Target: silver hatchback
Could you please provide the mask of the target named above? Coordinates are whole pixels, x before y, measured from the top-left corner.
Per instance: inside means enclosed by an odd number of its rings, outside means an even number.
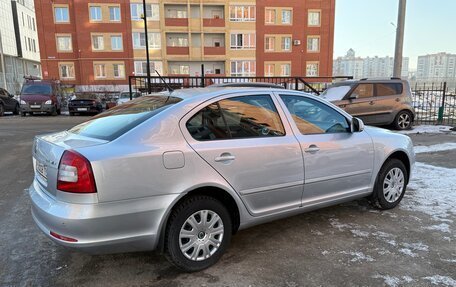
[[[408,137],[377,128],[365,127],[361,121],[326,101],[304,93],[274,88],[206,88],[182,90],[142,97],[107,111],[67,131],[35,137],[33,151],[35,177],[29,191],[32,202],[32,215],[39,228],[50,238],[61,245],[93,253],[124,252],[161,249],[172,263],[186,271],[197,271],[208,267],[216,262],[228,247],[231,237],[237,230],[280,218],[368,196],[374,204],[383,210],[395,207],[403,197],[414,161],[413,145]]]

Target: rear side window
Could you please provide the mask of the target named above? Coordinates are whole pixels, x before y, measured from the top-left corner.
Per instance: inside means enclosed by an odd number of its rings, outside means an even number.
[[[379,84],[376,84],[376,95],[379,96],[389,96],[401,94],[403,88],[401,83],[383,83]]]
[[[352,93],[352,95],[357,95],[359,99],[360,98],[366,98],[373,97],[374,93],[373,84],[359,84]]]
[[[90,119],[89,121],[82,123],[70,129],[69,132],[76,134],[111,141],[148,119],[182,100],[182,99],[176,97],[156,96],[145,96],[115,107]]]
[[[187,129],[194,139],[204,141],[210,140],[229,139],[283,136],[285,133],[280,117],[270,95],[256,95],[254,96],[234,97],[214,103],[202,109],[189,120],[186,125]]]

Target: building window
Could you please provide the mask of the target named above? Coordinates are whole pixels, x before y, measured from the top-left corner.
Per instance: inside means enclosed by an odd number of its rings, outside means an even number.
[[[252,49],[256,47],[256,38],[254,33],[243,34],[239,33],[241,34],[231,34],[230,37],[231,42],[230,45],[231,49]]]
[[[275,37],[271,36],[266,36],[265,39],[265,51],[270,52],[274,52],[275,50]]]
[[[159,5],[157,4],[146,4],[146,15],[148,20],[157,21],[159,20]],[[134,3],[130,5],[131,9],[131,16],[132,20],[140,20],[142,19],[143,11],[143,5],[141,4]]]
[[[320,50],[320,37],[318,36],[308,36],[307,39],[307,51],[310,52],[319,52]]]
[[[114,35],[116,36],[111,36],[111,49],[114,50],[123,50],[122,40],[122,36],[120,35]]]
[[[321,24],[321,13],[322,12],[313,10],[308,12],[308,26],[320,26]]]
[[[280,66],[281,76],[291,76],[291,64],[287,63],[288,64],[281,64]]]
[[[292,22],[292,10],[287,9],[283,9],[282,12],[282,24],[291,24]]]
[[[187,13],[187,9],[185,8],[169,8],[167,12],[166,18],[177,18],[181,19],[184,18],[188,18]]]
[[[147,62],[145,61],[135,61],[134,63],[135,75],[141,76],[142,75],[146,75],[147,73]],[[157,70],[160,74],[163,74],[163,66],[161,61],[150,61],[150,70],[152,74]]]
[[[239,6],[235,5],[237,6],[230,6],[230,21],[235,22],[254,22],[256,19],[256,7],[254,6]]]
[[[170,68],[170,73],[173,74],[189,75],[190,73],[190,67],[187,65],[172,65]]]
[[[120,21],[120,7],[116,6],[111,6],[110,8],[109,6],[110,21]]]
[[[188,37],[183,35],[175,35],[168,37],[168,39],[167,46],[174,47],[188,47]]]
[[[275,65],[273,64],[265,64],[265,77],[273,77],[274,75]]]
[[[306,76],[311,77],[317,77],[319,74],[319,63],[317,62],[308,62],[306,65]]]
[[[104,40],[103,35],[93,35],[92,38],[92,49],[95,50],[99,51],[100,50],[104,50]]]
[[[94,64],[94,74],[96,79],[105,78],[106,78],[106,68],[105,64]]]
[[[69,23],[69,8],[67,7],[54,7],[54,15],[55,23]]]
[[[240,61],[232,61],[231,64],[231,76],[240,77],[256,76],[256,62],[254,61],[246,60],[242,60]]]
[[[282,51],[291,51],[291,37],[282,37],[281,45]]]
[[[57,39],[57,50],[60,52],[71,52],[72,50],[72,39],[70,35],[60,35],[56,37]]]
[[[70,63],[66,63],[64,64],[59,64],[59,70],[60,78],[63,79],[74,79],[75,77],[74,64]]]
[[[145,33],[143,32],[134,32],[132,33],[133,39],[133,48],[136,49],[143,49],[146,47],[145,40]],[[161,34],[158,32],[150,32],[152,33],[148,33],[148,35],[149,49],[160,49],[161,47]]]
[[[276,24],[276,10],[274,9],[265,9],[265,23],[268,24]]]
[[[161,34],[158,32],[150,32],[152,33],[148,33],[149,48],[152,49],[160,49],[161,47]]]
[[[90,20],[93,21],[102,21],[102,10],[100,6],[90,6]]]
[[[114,78],[125,78],[125,73],[124,64],[113,64],[113,74]]]

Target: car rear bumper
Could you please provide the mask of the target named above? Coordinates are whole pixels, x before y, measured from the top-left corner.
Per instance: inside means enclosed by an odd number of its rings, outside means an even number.
[[[101,112],[101,109],[93,106],[81,107],[71,107],[69,106],[68,108],[69,112],[80,113],[97,113]]]
[[[41,104],[34,105],[26,104],[21,104],[20,106],[21,108],[21,112],[25,113],[38,112],[44,112],[49,113],[53,112],[54,106],[55,105],[49,104],[44,104],[45,103]],[[35,106],[37,107],[34,107]]]
[[[92,204],[77,204],[60,201],[42,189],[35,180],[30,187],[29,192],[32,204],[32,216],[38,227],[53,241],[61,245],[94,254],[127,252],[151,250],[155,249],[158,243],[161,225],[169,207],[178,195],[165,195],[131,200]],[[51,231],[62,236],[76,239],[78,242],[71,242],[59,239],[51,235]]]

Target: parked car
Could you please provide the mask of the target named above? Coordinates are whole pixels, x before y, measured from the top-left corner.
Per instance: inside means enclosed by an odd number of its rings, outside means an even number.
[[[29,190],[32,204],[32,215],[37,225],[50,239],[64,246],[93,253],[108,253],[159,249],[164,251],[171,262],[185,271],[198,271],[213,265],[227,249],[232,235],[238,230],[269,221],[367,196],[381,209],[394,208],[403,198],[414,162],[413,146],[409,137],[378,128],[364,126],[363,122],[324,100],[302,92],[268,88],[204,88],[178,90],[168,93],[144,96],[124,105],[117,106],[66,131],[36,137],[33,146],[34,180]]]
[[[103,108],[102,103],[95,95],[87,94],[83,94],[79,95],[76,95],[72,97],[68,103],[69,116],[72,116],[76,114],[89,114],[94,115],[102,112]]]
[[[130,92],[122,92],[117,100],[117,105],[120,105],[129,101],[130,101]],[[138,92],[132,92],[132,99],[135,99],[141,96],[142,95]]]
[[[396,78],[389,79],[368,79],[344,81],[335,84],[329,87],[322,95],[322,97],[340,107],[353,116],[358,117],[366,124],[371,125],[388,125],[392,124],[396,129],[401,130],[410,129],[415,119],[415,111],[413,106],[411,90],[408,81]]]
[[[14,100],[14,95],[10,94],[6,89],[0,88],[0,117],[3,116],[5,112],[13,112],[13,114],[18,115],[20,111],[20,107],[19,103],[15,98]]]
[[[47,113],[55,116],[61,114],[61,92],[59,83],[55,81],[37,80],[26,80],[22,88],[20,97],[21,115],[24,116],[28,114],[41,113]]]

